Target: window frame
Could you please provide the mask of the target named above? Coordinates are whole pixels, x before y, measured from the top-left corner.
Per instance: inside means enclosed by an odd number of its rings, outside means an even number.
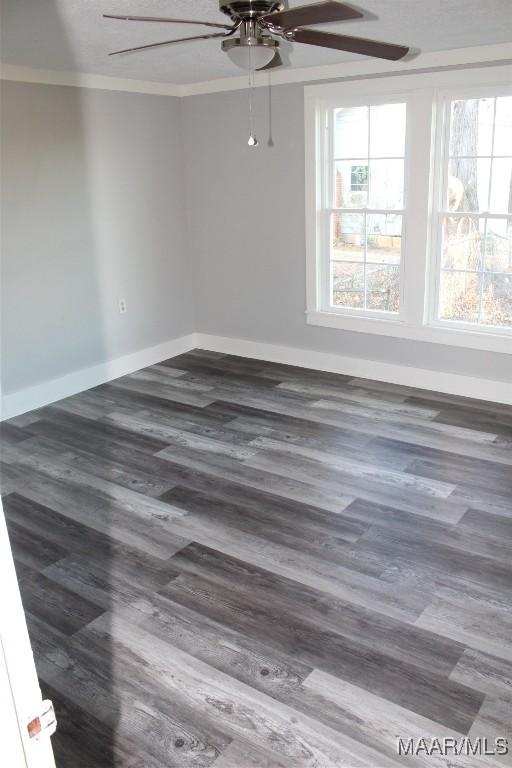
[[[316,225],[321,228],[320,239],[320,250],[317,261],[318,277],[320,285],[320,301],[319,306],[321,312],[357,318],[397,321],[404,321],[406,317],[404,305],[405,255],[407,236],[408,194],[410,186],[410,161],[409,100],[409,95],[406,91],[387,95],[377,93],[371,101],[363,94],[345,98],[341,105],[336,98],[324,100],[319,109],[320,124],[326,124],[318,137],[319,142],[324,145],[319,150],[324,161],[316,171],[320,187],[320,215]],[[403,207],[399,209],[375,209],[367,207],[348,209],[338,209],[334,207],[334,166],[336,161],[334,148],[335,140],[335,131],[331,119],[336,108],[369,107],[393,103],[406,103],[406,127],[404,147],[404,166]],[[399,312],[393,312],[345,307],[336,307],[331,305],[330,266],[330,224],[332,215],[341,211],[356,214],[391,214],[402,216],[401,249],[401,256],[399,268]],[[366,161],[370,164],[370,156]]]
[[[438,255],[438,216],[439,174],[435,173],[442,147],[439,124],[443,118],[442,99],[447,94],[483,91],[504,94],[512,81],[512,65],[506,64],[471,69],[472,88],[467,87],[468,69],[393,75],[304,86],[306,189],[305,199],[306,251],[306,322],[311,325],[433,343],[512,354],[512,339],[508,329],[434,320],[433,303]],[[325,142],[319,141],[321,127],[320,114],[327,103],[341,107],[358,100],[359,104],[388,103],[394,100],[407,102],[408,168],[405,173],[404,206],[408,216],[404,224],[401,266],[401,314],[382,313],[384,317],[372,311],[337,309],[326,311],[318,278],[322,246],[318,223],[321,211],[322,189],[317,166],[325,160]],[[410,183],[410,169],[414,169],[414,184]]]
[[[452,101],[468,99],[495,98],[501,96],[512,96],[512,85],[477,86],[468,88],[444,89],[437,92],[437,104],[436,138],[434,156],[433,211],[431,219],[432,229],[431,238],[432,246],[430,256],[430,276],[426,306],[428,323],[431,327],[444,328],[487,335],[496,335],[512,337],[512,327],[496,326],[459,320],[443,319],[439,318],[440,286],[442,267],[443,221],[450,212],[446,210],[447,189],[449,172],[451,107]],[[512,219],[512,214],[495,214],[487,210],[478,212],[465,212],[460,218],[473,218],[477,221],[484,219]]]

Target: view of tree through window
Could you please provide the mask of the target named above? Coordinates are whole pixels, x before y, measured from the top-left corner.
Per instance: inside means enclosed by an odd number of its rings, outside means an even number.
[[[333,198],[330,221],[330,297],[333,306],[365,310],[398,313],[400,301],[400,270],[404,197],[404,172],[406,103],[392,103],[367,106],[335,109],[333,114],[334,128]]]
[[[491,326],[512,327],[512,96],[503,97],[457,100],[451,101],[446,191],[445,208],[442,218],[442,248],[439,307],[439,318],[443,320],[460,321]]]

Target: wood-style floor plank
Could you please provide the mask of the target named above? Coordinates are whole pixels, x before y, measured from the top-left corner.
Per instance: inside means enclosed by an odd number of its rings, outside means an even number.
[[[399,661],[375,648],[370,648],[330,630],[325,629],[299,617],[289,615],[283,616],[279,609],[273,611],[266,609],[255,599],[249,602],[247,595],[232,591],[227,596],[226,588],[194,575],[187,574],[178,577],[165,588],[163,594],[236,630],[255,637],[261,641],[268,641],[281,652],[291,656],[297,655],[306,663],[340,677],[361,687],[375,691],[379,695],[457,730],[467,731],[482,704],[482,697],[465,686],[451,684],[447,677],[424,671],[418,666],[404,661]]]
[[[477,690],[499,696],[512,697],[512,663],[497,657],[493,657],[467,647],[450,676],[452,679],[470,685]]]
[[[98,632],[108,639],[123,646],[167,685],[175,700],[194,710],[209,722],[213,720],[233,738],[241,737],[258,748],[262,744],[290,764],[306,768],[320,765],[359,766],[365,765],[363,744],[359,747],[360,757],[351,750],[358,746],[347,737],[341,737],[331,728],[266,695],[205,663],[119,617],[104,616],[89,626],[89,633]]]

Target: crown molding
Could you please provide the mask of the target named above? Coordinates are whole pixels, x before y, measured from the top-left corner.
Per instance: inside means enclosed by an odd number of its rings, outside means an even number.
[[[1,63],[0,68],[0,79],[19,82],[67,86],[100,90],[118,91],[180,97],[186,95],[184,86],[176,84],[114,77],[77,72],[71,72],[41,69]]]
[[[429,72],[450,69],[462,69],[477,66],[494,66],[512,64],[512,43],[507,43],[423,53],[402,62],[392,62],[370,59],[363,59],[338,64],[297,68],[285,68],[272,72],[272,85],[307,83],[333,80],[342,81],[379,77],[385,75],[404,75],[422,71]],[[248,88],[248,77],[244,75],[196,83],[180,84],[138,80],[83,73],[41,69],[7,64],[0,64],[0,79],[13,81],[56,85],[181,97],[244,89]],[[255,86],[260,87],[268,85],[268,73],[256,73]]]

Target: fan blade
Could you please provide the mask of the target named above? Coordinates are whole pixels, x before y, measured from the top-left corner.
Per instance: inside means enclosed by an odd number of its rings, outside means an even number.
[[[272,69],[284,65],[279,51],[276,52],[272,60],[268,64],[260,68],[256,71],[263,71]]]
[[[139,21],[150,22],[169,23],[192,24],[220,28],[228,30],[232,30],[232,27],[221,23],[205,22],[201,21],[180,19],[160,17],[150,17],[126,15],[103,14],[103,18],[128,21]]]
[[[409,51],[408,47],[366,39],[328,33],[319,31],[304,29],[293,30],[293,34],[290,39],[297,42],[370,56],[395,61],[404,57]]]
[[[164,46],[182,42],[215,38],[223,38],[229,36],[224,33],[214,33],[212,34],[200,35],[169,40],[125,49],[112,52],[107,55],[111,56],[134,52]]]
[[[293,8],[279,12],[272,13],[259,18],[277,27],[288,28],[292,28],[305,25],[325,23],[335,21],[343,21],[351,19],[362,18],[362,13],[342,3],[331,0],[308,5]]]

